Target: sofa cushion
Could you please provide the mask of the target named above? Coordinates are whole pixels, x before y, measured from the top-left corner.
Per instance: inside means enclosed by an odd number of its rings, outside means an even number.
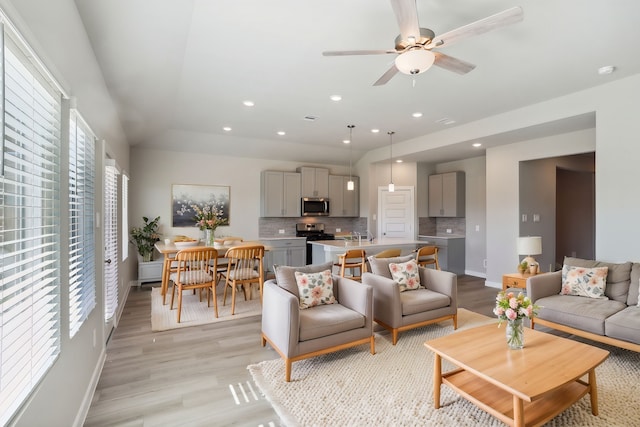
[[[593,267],[608,267],[607,284],[606,283],[605,295],[610,299],[626,303],[630,289],[630,278],[632,263],[628,262],[616,264],[592,260],[587,260],[579,258],[565,257],[564,264],[573,266],[590,268]]]
[[[566,295],[579,296],[593,298],[601,298],[608,299],[605,295],[606,275],[607,277],[608,267],[597,267],[593,268],[577,267],[568,265],[564,265],[562,271],[562,285],[560,295]]]
[[[389,269],[389,263],[402,263],[416,258],[412,255],[407,255],[405,256],[389,258],[377,258],[373,256],[369,256],[368,259],[372,274],[383,276],[389,279],[393,279]]]
[[[393,280],[398,283],[400,292],[411,290],[416,290],[421,288],[420,281],[420,277],[418,271],[418,266],[415,260],[413,259],[403,263],[389,263],[389,269]]]
[[[639,298],[640,288],[640,263],[633,263],[630,276],[631,282],[629,289],[627,301],[627,305],[634,306],[640,304]]]
[[[305,309],[319,305],[330,304],[334,304],[337,302],[333,293],[332,271],[328,269],[318,273],[304,273],[296,271],[295,275],[299,293],[299,309]]]
[[[361,314],[342,305],[338,304],[331,304],[313,307],[299,312],[299,340],[304,341],[324,337],[351,330],[365,327],[365,317]]]
[[[430,311],[449,306],[451,302],[450,298],[446,295],[426,289],[419,289],[414,291],[401,293],[400,297],[402,308],[402,314],[403,316]]]
[[[560,295],[553,295],[536,300],[534,303],[541,307],[537,317],[543,319],[600,335],[604,335],[605,331],[605,319],[614,314],[626,308],[626,304],[612,300],[599,299]]]
[[[636,306],[630,306],[606,319],[605,324],[605,334],[609,337],[640,344],[640,307]]]
[[[330,261],[322,264],[317,264],[297,267],[285,266],[274,266],[276,282],[279,286],[299,298],[298,287],[295,276],[295,272],[310,273],[317,273],[328,269],[331,270],[334,264]]]

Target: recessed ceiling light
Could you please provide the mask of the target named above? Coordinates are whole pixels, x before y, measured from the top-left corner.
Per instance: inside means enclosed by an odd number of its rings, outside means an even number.
[[[333,101],[337,101],[335,102],[342,100],[342,97],[339,95],[331,95],[330,98]]]
[[[256,104],[254,102],[249,100],[245,100],[244,102],[243,100],[243,104],[248,107],[252,107]]]
[[[283,136],[287,133],[283,131],[282,131],[278,131],[277,134],[281,136]]]
[[[412,117],[417,118],[419,118],[423,116],[424,115],[420,112],[414,112],[412,115]]]
[[[227,132],[231,131],[232,129],[231,127],[225,126],[227,127],[223,127],[223,130]]]
[[[471,145],[474,147],[480,147],[483,145],[480,143],[475,143]]]
[[[616,70],[616,67],[614,66],[603,66],[598,69],[598,74],[603,75],[611,74],[612,73]]]
[[[401,163],[404,161],[402,159],[398,159],[397,158],[396,163]]]
[[[381,131],[378,129],[371,129],[371,132],[374,133],[378,133]]]
[[[351,141],[348,139],[346,139],[342,141],[344,144],[350,144]]]

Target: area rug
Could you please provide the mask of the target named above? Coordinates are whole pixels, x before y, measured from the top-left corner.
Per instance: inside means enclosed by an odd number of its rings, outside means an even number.
[[[200,303],[198,293],[184,292],[181,316],[181,322],[177,324],[177,299],[174,303],[174,309],[170,311],[170,303],[171,295],[167,294],[167,304],[163,305],[160,287],[153,287],[151,295],[151,315],[152,331],[161,331],[227,321],[253,316],[261,315],[261,307],[259,293],[255,292],[251,300],[245,301],[243,294],[236,294],[236,301],[235,314],[231,316],[231,298],[228,294],[225,307],[222,303],[222,292],[218,291],[218,319],[215,315],[213,304],[209,308],[205,299]]]
[[[338,425],[343,426],[504,426],[501,422],[459,396],[445,385],[441,389],[441,408],[437,410],[433,408],[433,354],[422,345],[427,340],[454,333],[451,320],[402,333],[396,346],[391,345],[390,334],[376,334],[376,354],[371,356],[366,345],[293,363],[291,383],[284,382],[284,362],[280,359],[261,362],[247,367],[255,382],[281,419],[282,424],[289,427]],[[640,353],[605,346],[612,353],[606,362],[597,369],[599,416],[592,416],[588,395],[545,425],[547,426],[639,426],[640,389],[637,372],[640,368]],[[459,309],[459,331],[497,321],[465,310]],[[443,360],[443,370],[453,369],[452,365]]]

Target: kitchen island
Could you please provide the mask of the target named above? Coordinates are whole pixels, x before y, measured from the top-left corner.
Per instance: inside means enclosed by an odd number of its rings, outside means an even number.
[[[413,253],[417,247],[424,245],[424,243],[418,240],[408,239],[399,239],[387,238],[385,239],[376,239],[372,242],[363,239],[361,242],[346,240],[332,240],[310,241],[312,252],[312,264],[319,264],[330,261],[337,262],[339,255],[350,249],[364,249],[367,256],[374,255],[387,249],[396,248],[400,248],[403,256]]]

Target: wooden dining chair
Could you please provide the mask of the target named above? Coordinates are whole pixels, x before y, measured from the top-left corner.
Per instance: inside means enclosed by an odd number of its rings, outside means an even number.
[[[377,258],[390,258],[397,257],[401,256],[401,249],[399,248],[390,248],[392,249],[387,249],[380,252],[375,255],[373,255]]]
[[[416,261],[419,266],[423,266],[434,265],[435,269],[440,270],[440,267],[438,261],[438,248],[435,246],[424,246],[416,250]]]
[[[346,277],[357,281],[361,281],[362,274],[367,271],[366,262],[366,251],[363,249],[352,249],[345,252],[346,253],[338,255],[338,262],[333,265],[339,267],[340,271],[339,275],[342,277]],[[350,271],[351,275],[346,275],[346,269]]]
[[[210,297],[213,299],[216,319],[218,316],[218,310],[216,294],[217,273],[217,263],[218,253],[216,249],[209,247],[192,247],[178,251],[174,260],[177,262],[177,271],[171,274],[170,278],[174,283],[172,290],[172,295],[170,309],[173,309],[174,299],[177,290],[178,296],[178,303],[177,322],[180,323],[181,315],[183,291],[188,290],[207,290],[207,303],[210,307]]]
[[[263,245],[243,245],[229,248],[224,257],[228,259],[229,264],[226,270],[222,271],[221,275],[225,278],[225,282],[223,296],[223,305],[226,305],[226,298],[228,287],[232,288],[231,303],[231,315],[235,313],[236,292],[237,286],[243,286],[245,300],[251,299],[251,286],[254,282],[259,284],[260,298],[262,303],[264,279],[264,273],[263,262],[265,249]]]

